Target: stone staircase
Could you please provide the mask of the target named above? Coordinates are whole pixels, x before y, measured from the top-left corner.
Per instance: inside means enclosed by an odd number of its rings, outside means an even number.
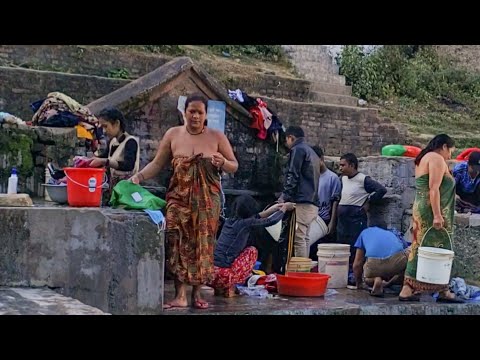
[[[309,100],[313,102],[351,106],[357,106],[358,98],[351,96],[352,92],[351,86],[345,85],[345,77],[338,74],[338,68],[325,45],[281,45],[299,74],[312,83],[311,89],[309,95]]]

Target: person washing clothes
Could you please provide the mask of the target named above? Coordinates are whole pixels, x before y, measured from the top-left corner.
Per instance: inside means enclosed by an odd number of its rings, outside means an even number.
[[[469,157],[468,161],[462,162],[456,165],[453,170],[453,177],[455,178],[456,188],[456,210],[465,213],[469,212],[480,213],[480,152],[472,152]]]
[[[356,287],[359,289],[363,287],[363,282],[372,287],[371,296],[384,297],[384,288],[393,285],[401,285],[406,267],[410,250],[407,243],[402,239],[396,236],[393,232],[388,230],[385,222],[381,220],[371,220],[370,226],[361,232],[354,245],[356,252],[353,266],[353,270],[356,281]]]
[[[109,174],[109,191],[106,192],[105,199],[109,200],[112,189],[120,180],[127,180],[139,171],[140,161],[140,154],[139,139],[131,135],[125,131],[125,119],[122,113],[118,110],[114,108],[108,108],[101,111],[98,116],[100,124],[109,139],[108,148],[100,152],[97,157],[94,157],[89,164],[90,167],[106,167]]]
[[[264,211],[257,214],[258,204],[251,196],[246,195],[242,195],[235,200],[232,206],[232,217],[226,219],[214,251],[214,280],[206,285],[215,288],[215,294],[227,297],[234,296],[235,285],[244,282],[252,272],[254,266],[257,259],[257,249],[252,246],[247,247],[247,243],[252,229],[256,227],[269,227],[281,221],[286,211],[290,211],[295,208],[295,204],[291,203],[282,203],[276,204]]]

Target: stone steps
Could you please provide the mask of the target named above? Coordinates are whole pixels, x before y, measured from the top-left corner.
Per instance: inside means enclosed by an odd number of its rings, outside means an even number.
[[[321,82],[338,85],[345,85],[345,77],[344,77],[340,75],[318,72],[314,66],[310,67],[310,66],[305,68],[301,68],[306,79],[311,81],[314,82]]]
[[[338,75],[338,66],[337,66],[325,45],[282,45],[285,52],[291,60],[297,71],[307,79],[313,81],[327,82],[332,84],[345,85],[345,77]]]
[[[351,106],[353,107],[358,105],[358,98],[346,95],[334,94],[322,92],[314,91],[309,92],[309,99],[313,101],[313,102],[331,104]]]
[[[346,95],[351,96],[352,94],[352,86],[334,84],[323,82],[313,81],[315,82],[311,82],[311,86],[310,90],[320,92],[333,94]]]
[[[315,106],[322,106],[347,110],[357,110],[361,112],[366,112],[377,115],[379,114],[378,109],[374,108],[361,107],[344,104],[336,104],[321,102],[315,101],[317,102],[307,102],[291,100],[283,98],[275,97],[268,97],[262,94],[262,99],[267,102],[270,100],[280,101],[286,103],[301,104]],[[383,117],[384,123],[391,124],[391,120]],[[259,95],[255,93],[252,93],[251,96],[254,97]],[[333,94],[328,94],[331,95]]]

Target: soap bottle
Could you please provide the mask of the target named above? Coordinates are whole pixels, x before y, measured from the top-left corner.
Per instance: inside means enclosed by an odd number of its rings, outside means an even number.
[[[50,184],[51,175],[48,166],[47,166],[45,170],[45,184],[48,185]],[[45,186],[44,189],[44,197],[46,201],[52,201],[49,195],[47,188],[49,186]]]
[[[15,167],[13,167],[12,170],[11,175],[8,180],[8,187],[7,194],[15,194],[17,193],[18,179],[17,175],[17,171]]]

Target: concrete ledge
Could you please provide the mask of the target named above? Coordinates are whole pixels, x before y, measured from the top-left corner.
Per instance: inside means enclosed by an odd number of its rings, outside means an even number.
[[[163,298],[164,254],[164,234],[157,234],[157,228],[145,213],[98,208],[38,207],[31,208],[0,208],[0,212],[2,220],[0,224],[0,286],[49,287],[66,296],[72,297],[84,303],[114,314],[130,314],[161,313]]]
[[[467,226],[472,227],[480,227],[480,214],[456,214],[455,217],[455,223],[459,225]]]
[[[43,288],[6,288],[0,287],[0,315],[109,315],[97,309],[84,304],[77,300],[63,296],[49,289]]]

